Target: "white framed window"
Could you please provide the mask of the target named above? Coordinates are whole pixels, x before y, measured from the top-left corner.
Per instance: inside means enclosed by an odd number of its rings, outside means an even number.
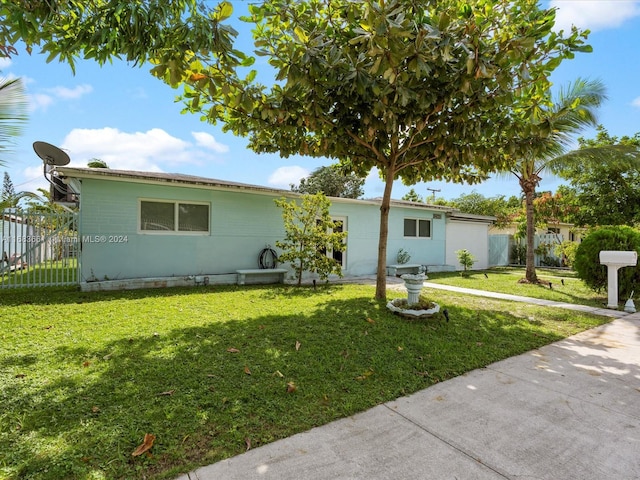
[[[431,238],[431,220],[424,219],[410,218],[404,218],[404,238]]]
[[[139,231],[145,233],[168,234],[168,233],[191,234],[208,234],[210,231],[210,204],[206,203],[161,200],[141,199],[139,202]]]

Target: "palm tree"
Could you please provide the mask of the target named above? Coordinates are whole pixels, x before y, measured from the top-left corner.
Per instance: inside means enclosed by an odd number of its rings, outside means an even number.
[[[0,155],[4,156],[10,150],[9,146],[13,143],[15,137],[19,136],[22,130],[22,125],[27,121],[27,102],[24,87],[20,78],[9,79],[5,78],[0,78]],[[0,157],[0,165],[6,164],[6,160]]]
[[[592,81],[580,79],[560,90],[554,99],[549,93],[550,102],[548,106],[535,109],[535,114],[524,122],[522,131],[526,133],[510,142],[511,151],[515,153],[515,161],[505,175],[513,174],[517,178],[525,200],[526,222],[526,282],[537,283],[534,259],[534,241],[535,229],[534,206],[535,190],[541,180],[541,174],[557,166],[557,159],[574,145],[574,136],[585,127],[597,125],[596,110],[606,98],[604,85],[599,81]]]

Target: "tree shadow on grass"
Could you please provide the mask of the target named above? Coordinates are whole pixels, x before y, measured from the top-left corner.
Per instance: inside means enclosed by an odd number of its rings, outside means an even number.
[[[57,304],[62,305],[128,300],[134,300],[146,298],[165,298],[214,293],[255,290],[264,290],[265,299],[274,298],[283,293],[293,296],[299,296],[304,297],[323,292],[329,289],[340,288],[344,285],[332,283],[319,283],[315,289],[312,285],[297,286],[280,284],[264,285],[214,285],[191,287],[176,287],[90,292],[83,292],[74,287],[54,287],[15,289],[0,290],[0,306],[45,305]]]
[[[67,342],[48,346],[19,368],[28,368],[24,377],[17,378],[12,368],[2,372],[0,447],[6,458],[0,464],[9,478],[89,478],[93,475],[109,478],[167,478],[252,448],[366,409],[493,362],[546,344],[563,337],[517,314],[504,302],[490,302],[487,309],[450,305],[450,323],[440,318],[410,322],[390,314],[382,303],[365,296],[346,299],[330,297],[336,287],[313,306],[290,315],[276,312],[281,307],[269,288],[263,291],[264,305],[240,318],[218,318],[213,315],[184,321],[184,326],[165,328],[159,320],[152,335],[142,328],[140,334],[94,343]],[[147,432],[157,436],[151,454],[133,458],[131,454]],[[310,291],[287,290],[278,301],[295,301]],[[4,368],[17,362],[3,359]],[[157,292],[168,296],[178,292]]]

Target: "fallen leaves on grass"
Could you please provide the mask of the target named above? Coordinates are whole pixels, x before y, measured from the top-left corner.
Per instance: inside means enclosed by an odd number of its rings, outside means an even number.
[[[252,374],[248,366],[245,366],[244,368],[244,372],[246,375],[250,375]]]
[[[297,387],[294,382],[288,382],[287,385],[287,390],[286,388],[287,393],[292,393],[296,391],[297,389]]]
[[[368,318],[366,319],[368,323],[374,324],[375,322],[376,321],[370,318]]]
[[[251,439],[248,437],[246,437],[245,440],[246,447],[246,451],[250,450],[251,448]]]
[[[150,450],[152,447],[156,438],[156,436],[152,434],[146,433],[144,437],[143,443],[136,448],[132,454],[133,457],[139,456]]]
[[[241,351],[238,349],[233,347],[229,347],[226,351],[230,353],[238,353]]]
[[[301,346],[301,343],[298,341],[296,341],[295,346],[296,351],[300,351],[299,350]]]
[[[356,377],[355,379],[359,381],[365,380],[372,375],[373,375],[374,371],[372,370],[368,370],[361,375]]]
[[[157,394],[157,396],[172,396],[175,391],[175,389],[171,390],[170,390],[162,392]]]

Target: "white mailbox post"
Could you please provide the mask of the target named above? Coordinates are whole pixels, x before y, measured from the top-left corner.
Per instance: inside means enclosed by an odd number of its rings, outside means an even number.
[[[608,277],[608,303],[607,307],[614,309],[618,307],[618,270],[623,267],[630,266],[635,266],[637,263],[637,251],[600,251],[599,256],[600,264],[607,265]]]

